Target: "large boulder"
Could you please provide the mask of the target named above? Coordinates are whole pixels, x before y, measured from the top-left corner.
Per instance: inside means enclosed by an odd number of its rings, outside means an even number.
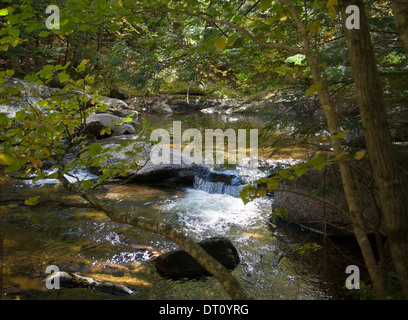
[[[125,102],[119,99],[111,98],[107,97],[102,97],[98,102],[97,100],[96,104],[103,104],[107,107],[105,111],[97,111],[97,113],[109,113],[116,116],[124,118],[130,116],[135,119],[138,117],[138,112],[135,110],[131,110],[130,106]]]
[[[173,111],[169,105],[165,103],[160,101],[155,101],[149,110],[153,113],[166,114],[172,114],[173,112]]]
[[[100,101],[96,102],[98,103],[102,103],[107,106],[108,110],[110,108],[119,108],[128,109],[129,107],[125,102],[120,99],[112,98],[103,96]]]
[[[27,105],[38,106],[38,101],[48,99],[54,94],[60,90],[56,88],[51,88],[21,79],[9,77],[6,77],[6,81],[4,82],[4,86],[7,87],[17,88],[20,92],[18,94],[14,94],[9,96],[9,100],[6,105],[0,105],[0,112],[6,113],[10,117],[14,117],[17,112],[21,110],[23,106]]]
[[[137,163],[138,167],[137,169],[126,171],[126,177],[132,182],[155,183],[165,182],[168,184],[191,186],[194,180],[194,175],[193,168],[194,164],[183,160],[181,154],[182,151],[161,145],[156,145],[152,147],[150,144],[143,141],[136,141],[125,147],[118,149],[118,144],[112,143],[104,144],[102,147],[112,149],[108,153],[111,157],[102,162],[101,166],[115,166],[121,163]],[[156,158],[155,154],[168,154],[170,157],[170,161],[160,163]],[[180,163],[173,163],[173,157],[176,153],[181,159]]]
[[[135,119],[138,117],[138,112],[134,110],[126,109],[109,109],[108,112],[116,116],[124,118],[129,117],[129,116]]]
[[[139,98],[137,97],[134,97],[130,98],[123,101],[128,105],[130,109],[134,110],[138,110],[141,103]]]
[[[100,138],[102,129],[109,127],[111,128],[112,136],[127,134],[135,134],[135,128],[133,127],[137,124],[132,122],[120,124],[123,120],[122,118],[111,114],[105,113],[100,113],[98,114],[94,113],[89,116],[86,120],[86,131],[88,135],[92,137],[96,137]]]
[[[145,182],[156,182],[168,180],[177,184],[183,184],[187,185],[192,184],[194,177],[193,169],[194,165],[192,162],[186,160],[183,156],[184,155],[183,151],[158,144],[160,145],[154,145],[149,154],[149,159],[140,170],[130,173],[130,178],[132,181]],[[168,155],[169,161],[161,161],[156,157],[165,155]],[[175,161],[176,157],[182,161]]]
[[[115,87],[110,90],[110,97],[112,98],[124,100],[129,99],[129,94],[123,89],[119,87]]]
[[[188,254],[183,250],[179,249],[161,255],[153,259],[154,264],[158,273],[164,277],[174,279],[188,278],[190,279],[208,275],[210,274]],[[212,237],[204,240],[198,243],[204,250],[228,269],[232,270],[240,263],[240,258],[237,250],[229,239],[222,237]]]

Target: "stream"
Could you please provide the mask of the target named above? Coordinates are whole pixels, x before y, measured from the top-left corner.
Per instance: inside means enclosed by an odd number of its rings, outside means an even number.
[[[3,297],[9,299],[137,299],[230,299],[219,283],[211,277],[193,280],[169,280],[158,275],[151,260],[151,255],[176,249],[176,245],[160,235],[126,225],[113,222],[100,212],[89,208],[63,207],[53,203],[41,206],[29,206],[17,201],[9,206],[2,219],[3,245]],[[268,198],[256,200],[245,205],[236,189],[229,189],[197,176],[193,188],[178,188],[162,185],[129,184],[123,185],[114,184],[101,187],[100,195],[112,201],[117,209],[141,215],[154,220],[173,224],[185,233],[198,241],[213,236],[223,236],[230,239],[239,252],[241,262],[232,273],[254,298],[267,300],[294,299],[333,299],[330,283],[325,282],[304,262],[290,259],[284,254],[296,241],[292,230],[276,228],[270,223],[272,199]],[[23,290],[18,285],[22,279],[44,279],[46,267],[50,265],[56,265],[60,270],[124,284],[136,292],[133,296],[113,295],[102,291],[80,288],[62,288],[58,290]],[[55,181],[40,181],[35,184],[26,181],[0,187],[4,200],[23,196],[51,193],[65,199],[76,199],[62,188],[55,188]],[[152,118],[153,126],[166,128],[178,116]],[[234,172],[240,174],[246,168],[236,167]],[[254,119],[255,125],[262,127],[261,119]],[[241,121],[237,118],[232,118],[235,124]],[[215,115],[201,115],[208,118]],[[227,121],[223,118],[216,121]]]

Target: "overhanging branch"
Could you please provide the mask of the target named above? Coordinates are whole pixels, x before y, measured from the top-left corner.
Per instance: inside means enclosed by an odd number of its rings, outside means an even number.
[[[277,50],[282,50],[290,52],[296,54],[304,54],[304,50],[301,48],[294,47],[278,43],[273,43],[267,42],[255,36],[251,30],[245,27],[236,24],[226,20],[221,19],[217,19],[205,13],[196,13],[176,10],[174,9],[150,9],[134,12],[132,13],[134,14],[159,13],[174,13],[188,16],[197,18],[204,21],[211,23],[224,25],[243,33],[247,36],[254,42],[266,48]]]
[[[239,300],[245,300],[252,299],[242,287],[235,277],[220,263],[210,255],[200,246],[188,237],[168,224],[162,223],[158,223],[154,221],[134,214],[119,212],[110,207],[107,203],[95,197],[92,193],[88,193],[83,190],[80,185],[70,183],[62,174],[59,179],[66,189],[80,196],[91,204],[93,208],[103,212],[113,221],[143,228],[149,231],[157,233],[176,243],[191,256],[205,269],[210,273],[220,282],[224,289],[232,299]]]

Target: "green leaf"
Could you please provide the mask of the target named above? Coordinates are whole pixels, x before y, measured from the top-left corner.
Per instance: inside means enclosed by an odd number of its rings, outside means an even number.
[[[337,138],[342,139],[346,136],[349,131],[348,129],[344,131],[334,135],[333,138]]]
[[[216,49],[219,50],[223,50],[226,46],[227,44],[225,39],[221,37],[219,37],[218,39],[217,37],[215,44],[216,42]]]
[[[30,33],[37,29],[40,26],[35,22],[29,22],[26,27],[26,32],[29,33]]]
[[[285,63],[294,63],[295,65],[306,66],[307,64],[307,60],[305,55],[301,54],[299,54],[292,56],[288,57],[285,61]]]
[[[85,81],[89,84],[94,84],[95,80],[94,76],[88,75],[85,77]]]
[[[55,70],[58,71],[65,70],[67,69],[71,62],[67,62],[65,66],[59,65],[55,66]]]
[[[52,131],[44,125],[40,125],[42,126],[39,126],[37,130],[37,134],[41,136],[45,134],[45,133],[49,133]]]
[[[306,173],[307,169],[308,171],[309,166],[307,164],[301,163],[291,168],[295,171],[295,174],[299,177]]]
[[[38,80],[38,76],[36,75],[28,75],[24,77],[24,80],[32,82],[34,82]]]
[[[4,153],[0,153],[0,165],[10,166],[11,165],[16,161],[19,160],[14,157],[10,155]]]
[[[263,11],[267,10],[271,7],[272,3],[272,0],[262,0],[259,6],[260,10]]]
[[[131,116],[129,116],[123,120],[125,121],[123,122],[128,123],[133,121],[133,120]],[[132,115],[134,115],[133,113]]]
[[[4,16],[8,15],[8,9],[6,8],[2,8],[4,9],[0,9],[0,16]]]
[[[91,144],[88,148],[88,153],[90,156],[94,156],[99,155],[102,150],[102,148],[100,144],[98,143],[95,143]]]
[[[311,32],[317,34],[321,26],[321,21],[319,20],[312,22],[308,27]]]
[[[39,100],[37,104],[39,105],[37,106],[46,107],[48,105],[48,101],[46,100]]]
[[[63,83],[70,78],[69,74],[65,73],[66,72],[62,72],[58,74],[59,82],[62,83]]]
[[[278,186],[280,181],[279,177],[272,177],[267,180],[267,187],[268,189],[272,189],[272,190],[277,188]]]
[[[246,204],[255,199],[256,198],[256,194],[257,188],[254,186],[248,185],[243,188],[240,194],[240,196],[244,203]]]
[[[18,38],[20,34],[20,30],[16,28],[8,28],[8,33],[13,36],[17,38],[17,36]]]
[[[18,88],[16,87],[5,87],[5,89],[7,93],[7,94],[12,95],[19,95],[20,92]]]
[[[54,69],[54,66],[52,65],[46,65],[43,69],[38,72],[38,73],[42,78],[46,79],[50,79],[52,77]]]
[[[59,154],[65,154],[66,153],[65,150],[57,148],[51,150],[54,151],[52,152]]]
[[[82,187],[85,191],[91,188],[92,188],[93,184],[91,181],[87,180],[83,180],[82,182],[81,180]]]
[[[286,170],[280,170],[279,172],[279,176],[284,179],[289,180],[293,180],[296,178],[290,173],[289,169],[284,169]]]
[[[38,204],[38,200],[40,197],[41,196],[36,196],[25,200],[25,204],[28,205],[32,206]]]
[[[57,179],[59,176],[60,175],[58,171],[56,172],[55,172],[47,176],[48,179]]]
[[[317,92],[322,88],[322,84],[323,83],[319,82],[313,85],[309,88],[306,91],[306,96],[309,96],[315,92]]]
[[[86,64],[91,60],[84,59],[86,60],[82,60],[79,66],[76,68],[76,72],[79,73],[84,71],[86,67]]]
[[[38,35],[39,37],[44,38],[48,37],[50,34],[50,32],[48,31],[41,31]]]
[[[322,169],[324,164],[326,160],[325,157],[321,156],[318,157],[308,161],[308,165],[312,166],[317,169],[320,170]]]
[[[354,157],[356,160],[360,160],[365,156],[366,152],[364,151],[359,151],[355,153]]]
[[[121,26],[117,24],[113,24],[109,26],[109,30],[113,32],[119,31],[121,27],[119,27]]]
[[[232,44],[231,45],[235,43],[237,39],[237,35],[238,34],[234,33],[230,36],[229,35],[228,42],[227,40],[228,44]]]
[[[334,5],[338,5],[338,0],[328,0],[327,7],[329,11],[329,14],[333,20],[336,18],[337,13],[336,12],[336,8],[335,10]]]
[[[275,17],[270,17],[268,18],[263,22],[268,25],[272,25],[275,20]]]

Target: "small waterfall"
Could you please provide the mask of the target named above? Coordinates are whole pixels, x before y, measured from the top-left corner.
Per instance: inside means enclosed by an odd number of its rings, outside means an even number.
[[[206,180],[200,177],[195,177],[194,185],[194,189],[205,191],[209,193],[225,194],[230,195],[234,197],[239,197],[241,191],[244,186],[245,185],[232,185],[226,184],[223,182],[215,182]]]
[[[247,174],[248,172],[240,170],[240,168],[233,170],[215,171],[208,167],[203,165],[195,165],[194,170],[194,189],[204,191],[213,194],[224,194],[229,195],[235,197],[240,197],[240,193],[246,184],[250,183],[251,179],[253,181]],[[257,177],[258,171],[256,175],[253,174],[252,177]]]
[[[240,197],[240,193],[245,186],[261,178],[277,174],[279,170],[287,168],[300,162],[292,159],[284,159],[280,160],[273,160],[259,161],[259,167],[255,168],[251,167],[247,164],[239,165],[233,170],[216,170],[204,165],[194,165],[194,189],[204,191],[213,194],[224,194],[236,197]]]

